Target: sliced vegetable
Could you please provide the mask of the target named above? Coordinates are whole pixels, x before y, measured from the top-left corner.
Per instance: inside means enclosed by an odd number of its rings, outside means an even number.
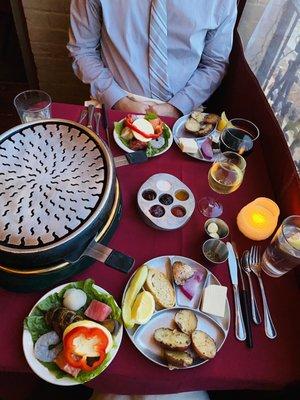
[[[130,127],[128,128],[132,129],[133,133],[136,138],[137,139],[141,141],[149,141],[154,138],[158,138],[161,134],[161,132],[159,133],[154,133],[154,131],[153,127],[149,121],[148,121],[144,118],[139,118],[134,121],[133,122],[132,115],[128,115],[125,119],[125,126]]]
[[[63,352],[62,350],[57,356],[54,361],[59,368],[69,374],[76,378],[79,373],[81,372],[81,368],[76,368],[72,366],[67,362]]]
[[[85,320],[72,324],[66,328],[63,336],[64,356],[68,364],[76,368],[80,368],[86,371],[90,371],[98,367],[105,359],[106,355],[111,349],[113,341],[110,332],[104,327],[92,321]]]
[[[112,309],[106,304],[96,300],[92,300],[85,312],[85,316],[95,321],[101,322],[108,318],[108,317],[111,313]]]
[[[201,145],[201,150],[205,158],[209,159],[213,158],[212,141],[210,138],[208,138],[204,140],[204,141]]]
[[[125,294],[124,300],[122,308],[122,315],[124,323],[127,328],[131,328],[134,326],[134,322],[131,317],[131,312],[132,306],[137,296],[144,284],[147,278],[148,273],[148,269],[147,265],[144,265],[138,269],[133,277],[129,286]]]
[[[191,301],[195,294],[197,292],[202,280],[203,280],[204,274],[200,271],[195,271],[194,275],[186,281],[184,285],[180,286],[179,287],[183,294]]]
[[[72,288],[67,290],[66,291],[64,295],[63,305],[68,309],[73,311],[77,311],[78,310],[84,306],[87,300],[87,296],[85,292],[80,289]]]

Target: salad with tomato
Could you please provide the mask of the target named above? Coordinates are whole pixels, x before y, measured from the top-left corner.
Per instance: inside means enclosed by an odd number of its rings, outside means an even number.
[[[128,114],[123,120],[115,123],[115,131],[119,139],[128,149],[132,151],[145,150],[148,157],[152,157],[161,153],[171,146],[172,141],[170,128],[154,113],[150,112],[143,116],[139,115]]]
[[[68,376],[81,383],[87,382],[101,373],[107,366],[112,357],[112,349],[116,346],[115,339],[122,323],[121,318],[121,311],[112,296],[106,293],[98,291],[91,279],[68,284],[61,290],[50,295],[39,302],[30,314],[24,321],[24,328],[30,332],[33,343],[33,351],[35,358],[49,370],[58,379]]]

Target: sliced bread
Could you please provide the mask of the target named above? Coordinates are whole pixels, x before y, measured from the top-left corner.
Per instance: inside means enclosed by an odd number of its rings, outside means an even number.
[[[216,350],[216,345],[214,341],[209,335],[202,331],[198,330],[197,330],[192,333],[192,340],[193,348],[200,358],[205,359],[211,359],[215,357],[217,349]]]
[[[194,275],[194,271],[189,265],[185,264],[180,261],[175,261],[172,267],[173,272],[174,280],[177,285],[183,285],[186,281],[188,279]]]
[[[188,118],[188,119],[185,124],[185,129],[189,132],[190,132],[194,134],[199,130],[201,126],[199,122],[193,118]]]
[[[182,332],[168,328],[159,328],[154,331],[154,337],[155,341],[159,343],[162,347],[172,350],[180,351],[184,351],[190,346],[191,342],[191,341],[190,337],[186,334]]]
[[[169,308],[174,307],[176,300],[175,290],[170,282],[167,278],[166,275],[159,271],[153,269],[149,269],[145,285],[146,290],[150,291],[154,298],[158,306],[162,308]]]
[[[169,350],[165,350],[165,358],[169,365],[170,365],[178,367],[187,367],[192,365],[193,363],[193,358],[186,352],[173,351]]]
[[[190,310],[183,309],[185,310],[183,310],[178,311],[175,315],[175,316],[174,320],[179,329],[184,333],[190,335],[196,330],[198,321],[196,316],[195,313]]]

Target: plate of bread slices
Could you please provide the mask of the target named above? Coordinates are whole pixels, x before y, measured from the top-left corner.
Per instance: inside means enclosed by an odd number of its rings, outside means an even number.
[[[227,287],[221,285],[217,278],[207,269],[195,261],[185,257],[172,255],[159,257],[149,260],[136,270],[129,280],[125,288],[122,301],[122,316],[125,328],[136,348],[147,358],[158,365],[171,369],[181,369],[197,367],[215,358],[223,345],[228,334],[230,323],[230,310],[227,295]]]
[[[191,114],[183,116],[177,120],[173,127],[173,137],[178,147],[185,153],[192,157],[202,161],[213,162],[216,156],[220,151],[219,146],[220,132],[217,128],[221,118],[218,115],[214,114],[205,113],[200,110],[195,110]]]

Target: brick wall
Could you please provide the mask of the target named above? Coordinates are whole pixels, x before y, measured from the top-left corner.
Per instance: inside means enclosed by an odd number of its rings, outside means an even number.
[[[70,0],[22,0],[23,6],[28,28],[29,36],[36,66],[40,88],[48,92],[54,101],[74,103],[80,103],[89,98],[89,90],[88,86],[81,83],[74,75],[71,65],[71,60],[66,49],[66,44],[68,40],[69,12]]]

